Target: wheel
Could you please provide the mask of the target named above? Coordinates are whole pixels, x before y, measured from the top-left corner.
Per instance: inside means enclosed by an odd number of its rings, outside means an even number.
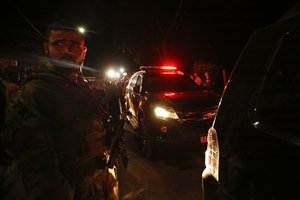
[[[157,151],[156,146],[156,144],[152,137],[151,137],[149,132],[149,128],[145,122],[145,121],[144,117],[140,117],[139,122],[139,128],[138,130],[140,139],[140,143],[141,151],[144,157],[151,159],[153,159],[156,155]]]

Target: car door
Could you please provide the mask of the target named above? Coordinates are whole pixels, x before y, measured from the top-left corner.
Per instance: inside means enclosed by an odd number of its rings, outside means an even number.
[[[300,60],[299,53],[300,31],[299,26],[300,22],[298,17],[268,27],[255,33],[240,57],[224,93],[221,99],[219,110],[213,126],[208,135],[208,147],[206,152],[205,161],[206,168],[202,175],[204,199],[271,199],[299,199],[298,181],[300,176],[299,170],[300,164],[298,160],[300,154],[299,141],[299,127],[298,123],[300,110],[299,103],[300,97],[299,83],[300,77],[299,68]]]
[[[142,75],[139,75],[135,78],[137,78],[134,87],[133,85],[132,100],[132,104],[134,112],[133,115],[137,118],[138,116],[139,106],[142,100]]]
[[[134,95],[135,97],[133,90],[134,86],[135,87],[138,76],[139,75],[134,74],[131,78],[127,87],[126,92],[126,98],[127,108],[129,112],[133,115],[134,115],[134,110],[135,112],[133,101],[134,103]]]

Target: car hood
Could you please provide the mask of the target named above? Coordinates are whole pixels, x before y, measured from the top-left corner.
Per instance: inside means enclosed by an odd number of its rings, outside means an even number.
[[[195,109],[197,110],[202,108],[203,109],[208,109],[214,107],[218,104],[220,97],[221,96],[212,91],[206,90],[202,90],[204,91],[200,91],[178,92],[171,92],[173,91],[167,92],[155,93],[151,94],[151,98],[153,98],[153,102],[156,102],[162,104],[162,105],[171,107],[176,110],[191,110]]]

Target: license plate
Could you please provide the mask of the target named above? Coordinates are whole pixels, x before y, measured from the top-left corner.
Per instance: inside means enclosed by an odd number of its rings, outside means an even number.
[[[207,136],[206,135],[204,136],[200,136],[200,143],[207,143]]]

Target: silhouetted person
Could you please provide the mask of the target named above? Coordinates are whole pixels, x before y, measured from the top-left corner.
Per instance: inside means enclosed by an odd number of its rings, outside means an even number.
[[[12,67],[6,67],[4,71],[4,85],[5,85],[8,96],[8,98],[10,98],[17,92],[19,88],[18,84],[20,80],[20,75],[18,71]]]

